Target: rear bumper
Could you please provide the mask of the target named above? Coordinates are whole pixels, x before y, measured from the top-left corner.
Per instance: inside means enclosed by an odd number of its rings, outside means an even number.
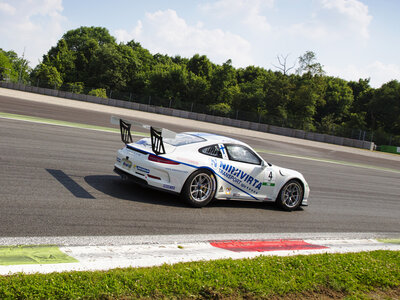
[[[119,167],[114,167],[114,172],[120,176],[123,180],[127,180],[140,185],[146,187],[157,190],[165,192],[170,194],[179,195],[179,193],[178,192],[163,188],[150,184],[144,179],[137,177],[125,171],[118,168]]]
[[[147,181],[138,177],[131,175],[131,174],[116,167],[114,167],[114,172],[120,176],[121,176],[122,179],[131,181],[136,183],[139,184],[147,186],[148,185]]]

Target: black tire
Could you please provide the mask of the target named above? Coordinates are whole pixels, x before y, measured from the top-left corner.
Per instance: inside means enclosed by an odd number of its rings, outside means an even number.
[[[198,208],[206,206],[214,197],[216,190],[216,182],[215,177],[213,173],[207,170],[200,169],[191,174],[186,181],[181,193],[182,199],[192,206]]]
[[[280,192],[276,201],[277,204],[284,210],[289,211],[293,211],[297,209],[298,209],[302,202],[304,194],[304,190],[302,184],[297,180],[292,179],[287,182],[282,188]]]

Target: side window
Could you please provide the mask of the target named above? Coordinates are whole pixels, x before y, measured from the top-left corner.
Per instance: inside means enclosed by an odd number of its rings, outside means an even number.
[[[230,144],[226,144],[225,147],[227,151],[230,160],[247,163],[252,164],[258,165],[262,164],[260,159],[253,151],[246,147],[241,145]]]
[[[220,150],[217,144],[209,146],[207,146],[199,149],[199,152],[206,155],[214,157],[222,158],[222,155]]]

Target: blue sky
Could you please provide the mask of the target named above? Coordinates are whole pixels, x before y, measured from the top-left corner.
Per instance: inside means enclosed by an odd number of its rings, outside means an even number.
[[[400,9],[400,0],[206,0],[193,1],[173,0],[150,0],[146,1],[126,0],[100,1],[88,0],[0,0],[0,48],[16,51],[20,56],[24,52],[32,67],[38,63],[42,57],[62,36],[66,31],[83,26],[103,26],[120,42],[126,42],[133,39],[152,52],[186,57],[190,57],[197,53],[207,55],[214,63],[221,64],[230,58],[235,67],[244,67],[254,65],[276,70],[277,55],[287,56],[288,65],[294,64],[298,57],[309,50],[316,53],[318,62],[322,64],[327,74],[350,80],[357,80],[361,78],[370,78],[372,87],[379,87],[384,83],[394,79],[400,80],[400,20],[398,16]]]

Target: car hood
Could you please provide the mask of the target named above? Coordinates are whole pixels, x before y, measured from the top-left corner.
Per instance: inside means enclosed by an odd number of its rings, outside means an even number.
[[[304,179],[304,176],[299,172],[292,169],[285,168],[277,166],[274,166],[274,167],[281,176],[290,177],[296,177],[302,179]]]

